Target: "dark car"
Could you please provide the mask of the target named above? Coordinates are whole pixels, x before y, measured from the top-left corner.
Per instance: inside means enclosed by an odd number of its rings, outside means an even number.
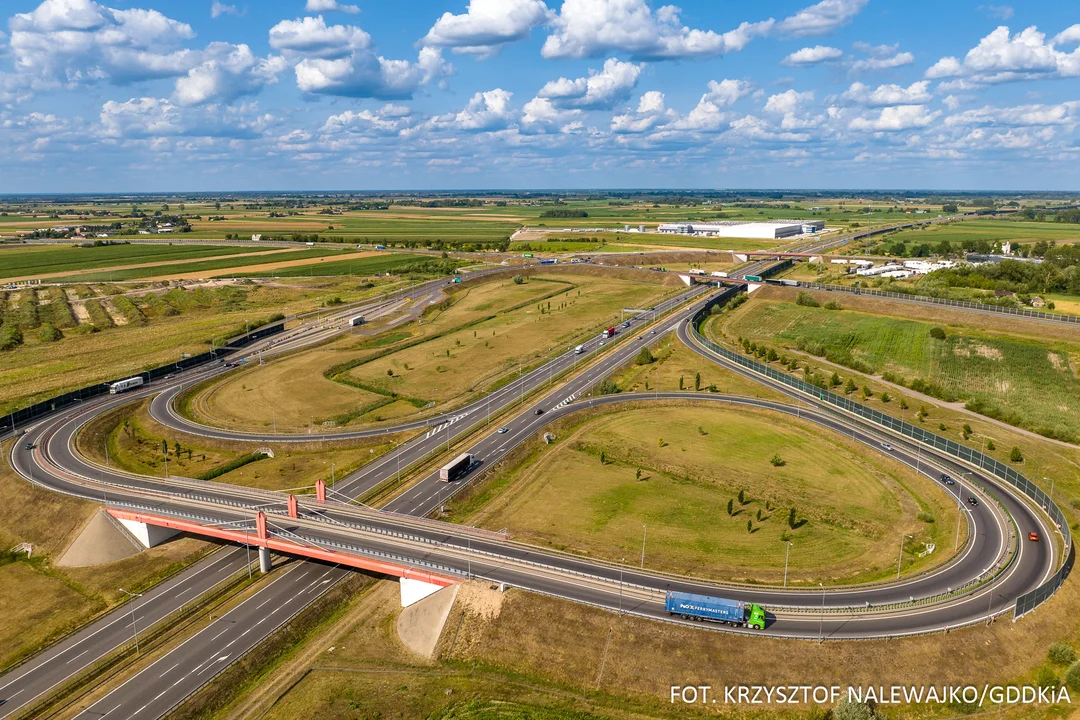
[[[35,447],[34,443],[29,441],[24,444],[25,449],[30,450],[34,449]]]
[[[534,411],[534,415],[538,416],[543,414],[544,412],[545,411],[541,408],[536,408]]]
[[[949,475],[945,474],[940,474],[940,481],[947,485],[954,485],[955,481]]]
[[[978,500],[974,497],[968,497],[967,500],[968,504],[972,506],[978,506]]]

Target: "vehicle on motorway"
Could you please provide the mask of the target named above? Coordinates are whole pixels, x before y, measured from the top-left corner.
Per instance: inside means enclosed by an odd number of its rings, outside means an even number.
[[[528,258],[532,258],[535,256],[531,253],[523,253],[522,257],[528,259]]]
[[[557,259],[551,258],[553,259],[540,259],[539,264],[544,265],[554,265],[558,263]]]
[[[763,630],[765,626],[765,611],[761,606],[754,603],[730,600],[709,596],[669,591],[666,596],[665,608],[670,615],[678,615],[686,619],[717,621],[731,626],[755,628]]]
[[[439,480],[447,482],[451,482],[467,474],[474,464],[474,456],[469,453],[463,453],[439,469]]]
[[[30,450],[34,449],[35,447],[34,443],[32,442],[26,442],[24,445],[25,449]]]
[[[883,449],[889,452],[893,452],[894,448],[890,443],[886,442],[881,442],[880,444],[882,448]]]
[[[783,279],[779,281],[781,285],[793,287],[799,286],[799,281]]]
[[[947,485],[954,485],[955,483],[954,479],[947,474],[940,474],[940,481]]]
[[[502,434],[509,432],[509,428],[505,426],[501,427],[497,430],[497,433]]]
[[[579,345],[574,348],[574,353],[577,354],[582,354],[584,351],[584,347],[583,345]]]
[[[601,346],[605,345],[605,341],[601,340],[602,341],[599,341],[598,345]]]
[[[1028,533],[1028,537],[1029,541],[1038,542],[1039,540],[1039,536],[1038,532],[1032,531]]]
[[[132,388],[143,385],[145,381],[140,375],[113,383],[109,387],[109,394],[116,394],[124,392]]]
[[[603,334],[603,337],[608,338],[613,337],[616,331],[614,326],[606,328]]]
[[[536,416],[542,415],[545,411],[541,408],[536,408],[533,414]]]
[[[627,328],[630,327],[630,322],[631,321],[627,320],[622,325],[623,328]]]
[[[689,275],[702,276],[706,275],[706,271],[702,269],[690,269],[688,272]]]
[[[967,500],[968,504],[974,507],[974,506],[978,506],[978,502],[977,498],[973,497],[968,497]]]
[[[710,277],[724,278],[728,278],[728,273],[721,271],[714,271],[710,273]]]
[[[762,280],[761,276],[753,275],[747,275],[743,278],[749,282],[761,282]]]
[[[354,327],[361,325],[365,323],[365,316],[360,315],[354,317],[350,319],[350,325]]]
[[[386,248],[386,246],[382,245],[376,245],[375,248],[377,250],[385,250]]]

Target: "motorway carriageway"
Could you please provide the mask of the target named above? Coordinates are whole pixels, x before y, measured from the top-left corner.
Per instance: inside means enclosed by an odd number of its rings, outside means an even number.
[[[517,546],[479,541],[469,536],[463,559],[461,549],[453,547],[453,540],[445,540],[443,545],[417,554],[417,561],[438,564],[467,573],[471,569],[473,575],[483,575],[512,584],[600,605],[651,615],[663,615],[662,608],[648,596],[648,587],[654,592],[670,586],[731,595],[731,591],[692,583],[683,585],[676,580],[560,556],[551,558]],[[861,619],[828,615],[822,618],[796,614],[789,617],[784,612],[771,623],[770,631],[813,637],[819,632],[828,637],[851,637],[872,634],[896,634],[958,624],[998,611],[1017,594],[1016,586],[1038,581],[1052,566],[1051,550],[1045,550],[1044,562],[1029,556],[1050,543],[1043,543],[1031,550],[1022,547],[1018,558],[992,588],[944,607],[940,606],[913,609],[901,614],[867,616]],[[550,411],[538,417],[527,411],[511,422],[509,437],[490,436],[481,441],[495,444],[491,446],[475,445],[476,454],[504,452],[554,418],[573,410],[574,406],[562,403],[576,393],[570,392],[563,397],[549,396],[537,407],[551,407]],[[737,597],[758,600],[767,606],[788,605],[810,608],[826,596],[804,591],[783,591],[739,590]],[[920,584],[929,581],[921,579],[890,588],[886,586],[848,590],[860,600],[874,594],[881,602],[905,600],[912,594],[921,597],[936,588]],[[989,517],[982,524],[976,512],[972,518],[975,528],[973,544],[980,554],[1000,548],[1002,540],[999,524]],[[643,337],[620,347],[610,360],[591,370],[596,374],[586,381],[596,382],[619,364],[631,358],[640,347],[655,338],[647,332]],[[423,492],[410,491],[397,501],[396,510],[425,512],[438,506],[441,499]],[[563,575],[581,562],[597,578],[568,583]],[[980,573],[982,569],[966,561],[954,563],[932,578],[933,582],[944,583],[944,573],[953,568],[964,568],[969,578]],[[304,528],[304,534],[330,541],[340,540],[339,529]],[[855,430],[856,438],[869,443],[879,442],[874,438],[883,433],[875,428],[869,431]],[[377,551],[400,549],[398,543],[379,544],[378,538],[365,542],[365,546]],[[523,560],[535,561],[541,555],[545,565],[560,569],[555,572],[521,565]],[[1023,504],[1010,509],[1035,524],[1041,524]],[[923,453],[931,473],[935,471],[934,463],[940,461],[941,468],[947,464],[928,450]],[[851,605],[830,590],[827,608]],[[492,547],[502,555],[496,563],[483,555]],[[920,462],[915,456],[903,456],[899,450],[895,455],[903,461]],[[416,487],[438,483],[429,476]],[[662,394],[647,397],[687,397],[682,394]],[[114,482],[132,484],[130,478],[112,478]],[[357,477],[349,479],[363,487],[365,478]],[[444,534],[451,539],[458,531],[452,529]],[[603,399],[607,402],[623,401],[625,397]],[[998,541],[993,543],[994,528],[998,529]],[[50,454],[56,445],[49,443]],[[968,548],[966,557],[975,552]],[[615,582],[619,575],[623,582]],[[389,477],[384,468],[383,477]]]

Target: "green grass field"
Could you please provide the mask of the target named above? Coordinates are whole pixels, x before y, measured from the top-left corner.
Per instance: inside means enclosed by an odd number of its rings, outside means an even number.
[[[357,251],[351,248],[347,249],[331,246],[299,249],[251,257],[244,255],[212,259],[191,263],[167,263],[138,268],[119,269],[57,278],[55,282],[122,282],[181,274],[197,277],[197,273],[214,271],[213,275],[228,275],[229,273],[215,272],[232,268],[243,268],[321,258],[337,258]],[[262,273],[249,273],[248,276],[261,277]],[[288,268],[282,268],[279,272],[285,272]]]
[[[646,305],[674,291],[671,287],[582,275],[535,276],[520,285],[507,278],[464,287],[454,293],[449,307],[432,307],[421,324],[389,329],[387,343],[380,337],[345,338],[334,343],[239,373],[198,393],[188,402],[189,411],[200,421],[238,428],[264,428],[276,419],[278,429],[302,430],[315,422],[368,423],[443,411],[506,381],[520,368],[565,347],[586,329],[614,322],[623,307]]]
[[[1080,360],[1080,344],[980,332],[976,326],[947,326],[944,341],[930,336],[934,323],[847,310],[835,311],[799,306],[790,302],[752,301],[735,311],[723,329],[728,337],[743,337],[785,348],[803,350],[849,367],[869,367],[877,374],[890,371],[909,382],[916,377],[934,383],[981,412],[1025,428],[1058,437],[1080,437],[1080,379],[1076,376]]]
[[[165,245],[129,244],[83,248],[61,245],[38,246],[24,245],[0,246],[0,279],[70,271],[76,271],[141,263],[174,261],[245,254],[270,249],[241,247],[194,245]]]
[[[934,249],[943,239],[958,248],[966,240],[985,240],[992,244],[996,242],[1031,243],[1040,240],[1054,240],[1059,243],[1074,242],[1080,240],[1080,226],[1060,223],[1001,220],[985,220],[979,219],[928,226],[924,229],[899,231],[888,235],[883,241],[886,246],[900,241],[912,246],[924,243],[929,244]]]
[[[414,269],[422,270],[423,266],[444,263],[452,266],[462,264],[455,261],[442,261],[438,258],[427,255],[396,253],[390,253],[382,255],[336,260],[328,258],[324,262],[308,264],[290,268],[282,268],[263,273],[253,272],[237,275],[239,277],[264,277],[269,276],[282,278],[328,276],[366,276],[393,271],[399,273],[409,272]]]
[[[491,528],[508,527],[514,539],[617,561],[624,557],[638,564],[644,525],[648,525],[645,566],[703,577],[754,582],[782,581],[785,540],[792,542],[790,576],[793,581],[838,583],[875,580],[894,572],[900,533],[916,536],[906,545],[905,567],[921,569],[948,558],[945,550],[918,561],[914,554],[930,542],[941,548],[956,526],[956,507],[938,487],[899,465],[807,423],[763,411],[708,405],[672,405],[624,410],[598,416],[573,429],[563,428],[555,445],[538,451],[522,466],[507,469],[510,485],[469,521]],[[790,528],[787,518],[796,507],[796,528]],[[926,512],[932,523],[916,516]],[[726,510],[732,500],[734,515]]]
[[[335,296],[348,303],[393,288],[397,283],[383,283],[371,288],[359,279],[308,287],[305,280],[292,281],[293,286],[204,288],[135,295],[126,298],[143,319],[117,328],[101,304],[103,300],[88,300],[83,303],[89,316],[76,327],[62,329],[63,339],[44,343],[30,325],[23,327],[24,344],[0,354],[0,415],[66,391],[179,360],[181,353],[199,354],[210,349],[210,342],[220,346],[228,338],[242,333],[246,322],[258,321],[278,312],[290,314],[319,308],[326,297]],[[25,319],[24,314],[13,307],[9,296],[7,308],[1,315],[5,328],[14,316]],[[36,316],[40,325],[42,311],[49,306],[38,304]],[[117,307],[122,296],[112,296],[112,304]],[[34,291],[22,290],[18,296]]]

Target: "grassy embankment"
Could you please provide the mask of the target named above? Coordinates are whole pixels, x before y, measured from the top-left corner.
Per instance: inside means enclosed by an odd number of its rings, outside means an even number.
[[[895,574],[898,542],[903,533],[915,536],[905,544],[904,572],[923,570],[948,558],[954,543],[957,509],[942,489],[909,469],[809,423],[775,413],[725,405],[664,402],[662,406],[647,404],[605,413],[560,429],[557,442],[504,469],[504,489],[465,521],[494,529],[508,528],[516,540],[615,561],[625,558],[638,565],[644,526],[648,526],[645,566],[676,573],[726,580],[779,583],[782,579],[785,542],[792,542],[789,582],[834,584],[878,580]],[[918,559],[928,542],[937,546],[937,552]]]
[[[671,288],[648,283],[579,276],[531,277],[521,285],[507,279],[468,286],[452,295],[450,302],[431,308],[421,324],[393,329],[386,336],[371,338],[346,337],[331,344],[241,372],[191,398],[186,405],[195,418],[232,427],[265,428],[275,411],[278,429],[303,429],[313,422],[366,423],[397,419],[423,411],[436,413],[466,401],[471,394],[486,391],[505,381],[520,368],[564,347],[582,334],[581,328],[596,328],[616,320],[622,308],[646,305],[673,292]]]
[[[1048,646],[1062,640],[1080,649],[1080,633],[1074,609],[1080,601],[1078,586],[1072,582],[1034,618],[909,639],[818,643],[718,633],[634,618],[516,590],[503,595],[488,591],[486,584],[470,584],[461,591],[444,629],[435,661],[423,660],[406,652],[395,635],[397,588],[387,582],[354,600],[339,626],[324,631],[288,662],[260,681],[259,690],[211,717],[261,717],[274,720],[310,715],[331,720],[360,717],[420,717],[438,719],[615,720],[770,717],[785,720],[821,720],[830,708],[811,704],[762,706],[758,709],[724,704],[722,687],[736,684],[874,686],[884,685],[1049,684],[1059,681],[1066,669],[1047,660]],[[934,720],[975,714],[976,706],[949,704],[888,706],[887,717],[897,720]],[[982,707],[1010,720],[1068,717],[1070,706]],[[689,705],[669,702],[671,685],[712,684],[716,703]]]
[[[207,543],[185,538],[170,542],[121,561],[102,566],[83,568],[56,567],[55,563],[98,508],[97,504],[72,498],[33,486],[16,474],[5,461],[0,468],[0,493],[4,498],[5,511],[0,519],[0,546],[6,551],[0,558],[0,611],[5,619],[0,625],[0,669],[33,652],[43,644],[72,630],[95,616],[127,599],[117,588],[123,587],[136,592],[197,558],[210,547]],[[8,555],[7,550],[22,542],[32,543],[33,552],[29,561],[24,553]],[[5,443],[2,449],[6,458],[11,443]]]
[[[783,353],[799,362],[795,372],[799,377],[818,376],[829,382],[834,371],[841,382],[834,390],[843,392],[849,378],[858,388],[849,396],[896,417],[922,426],[938,434],[980,450],[1004,463],[1008,463],[1049,492],[1052,477],[1055,485],[1055,499],[1064,508],[1074,530],[1080,527],[1080,447],[1046,439],[1036,434],[964,409],[957,403],[947,403],[925,394],[884,381],[880,376],[865,374],[795,350]],[[899,303],[888,303],[853,297],[839,299],[847,313],[890,313],[892,317],[941,325],[949,332],[956,328],[962,333],[975,322],[983,333],[1011,334],[1013,342],[1028,342],[1041,336],[1044,343],[1073,343],[1075,330],[1006,317],[986,316]],[[754,312],[754,303],[783,301],[789,306],[796,293],[769,287],[757,300],[749,302],[733,313],[711,320],[705,330],[707,335],[736,349],[738,336],[732,334],[727,323],[737,322],[744,312]],[[825,293],[816,294],[821,302],[837,299]],[[1012,448],[1018,448],[1022,460],[1011,460]],[[1024,374],[1023,367],[1006,370],[1018,376]],[[783,351],[779,343],[770,341],[764,345]],[[866,398],[861,390],[864,386],[872,393]],[[1074,367],[1077,359],[1069,357],[1070,367]],[[1007,372],[997,367],[995,373]],[[821,313],[837,313],[821,309]]]
[[[272,490],[281,490],[313,486],[317,479],[322,479],[329,485],[379,457],[399,443],[408,439],[408,435],[380,436],[376,438],[336,442],[302,443],[274,443],[271,449],[275,457],[260,457],[257,452],[267,446],[256,442],[224,441],[175,431],[159,424],[149,414],[147,401],[119,408],[94,420],[79,436],[78,446],[81,453],[101,463],[105,462],[105,445],[107,441],[111,465],[135,473],[163,477],[165,473],[164,444],[168,449],[168,475],[200,479]]]
[[[732,315],[722,328],[726,336],[767,343],[785,351],[797,351],[916,388],[929,384],[925,391],[947,401],[964,401],[969,409],[1051,437],[1074,441],[1080,437],[1080,404],[1072,401],[1079,396],[1080,331],[1073,331],[1074,341],[1040,336],[1039,330],[992,332],[980,316],[969,316],[962,325],[958,315],[946,323],[847,309],[834,311],[782,301],[751,300]],[[935,338],[930,334],[935,327],[944,330],[944,338]],[[836,298],[843,308],[858,299]]]

